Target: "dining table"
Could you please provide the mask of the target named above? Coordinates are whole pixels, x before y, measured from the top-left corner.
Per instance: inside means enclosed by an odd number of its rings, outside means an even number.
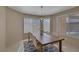
[[[59,43],[58,44],[58,48],[59,52],[62,52],[62,41],[65,39],[62,37],[57,36],[50,34],[43,33],[40,35],[38,35],[36,36],[37,40],[36,38],[37,46],[41,47],[39,49],[40,52],[43,52],[43,47],[49,44]]]

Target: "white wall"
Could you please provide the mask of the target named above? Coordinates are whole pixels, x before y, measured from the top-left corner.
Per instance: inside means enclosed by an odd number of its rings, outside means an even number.
[[[23,30],[24,32],[23,22],[23,20],[24,22],[23,17],[24,19],[23,14],[20,13],[11,9],[7,8],[6,9],[6,40],[5,44],[6,42],[6,47],[10,46],[11,45],[15,44],[15,43],[20,41],[23,40]]]
[[[0,51],[4,51],[5,49],[5,45],[6,33],[6,25],[5,12],[5,7],[1,7],[0,5]]]

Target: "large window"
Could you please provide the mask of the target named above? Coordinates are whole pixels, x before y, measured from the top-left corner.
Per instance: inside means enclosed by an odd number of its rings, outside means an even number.
[[[35,35],[35,36],[40,35],[40,17],[35,16],[31,16],[27,15],[24,17],[24,33],[26,33],[30,32]]]
[[[37,38],[37,35],[39,35],[44,32],[50,33],[50,17],[44,17],[42,22],[40,22],[41,20],[41,18],[36,16],[32,16],[26,15],[24,18],[24,33],[32,32],[30,33],[33,33]],[[42,27],[43,27],[43,28],[42,29]],[[41,30],[42,30],[42,31],[41,32]]]
[[[67,32],[65,32],[69,35],[74,36],[78,36],[79,38],[79,16],[69,16],[66,20],[67,28]]]
[[[24,33],[32,32],[32,17],[27,15],[27,16],[24,17]]]
[[[48,32],[49,34],[50,30],[50,17],[44,17],[43,24],[43,30],[44,32]]]

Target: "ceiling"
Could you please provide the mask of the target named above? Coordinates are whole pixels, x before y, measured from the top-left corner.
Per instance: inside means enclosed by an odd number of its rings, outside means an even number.
[[[41,16],[41,15],[45,16],[48,15],[52,15],[59,12],[73,8],[75,6],[43,6],[43,8],[40,7],[42,6],[9,6],[9,8],[11,8],[22,13],[27,14],[36,15]]]

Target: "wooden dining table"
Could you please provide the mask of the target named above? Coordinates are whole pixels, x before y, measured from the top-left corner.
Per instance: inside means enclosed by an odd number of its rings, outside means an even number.
[[[62,42],[64,39],[65,38],[61,38],[50,34],[43,33],[42,35],[38,35],[36,36],[37,40],[36,38],[37,44],[37,46],[41,47],[39,49],[40,53],[41,52],[43,51],[43,47],[49,44],[59,43],[58,44],[59,53],[60,52],[62,52]]]

